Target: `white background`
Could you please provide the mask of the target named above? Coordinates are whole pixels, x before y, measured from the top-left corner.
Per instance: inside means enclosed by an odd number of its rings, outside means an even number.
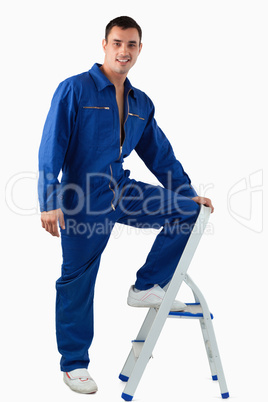
[[[77,0],[17,1],[4,2],[1,8],[1,233],[1,393],[7,401],[18,401],[25,397],[29,401],[66,400],[120,401],[123,386],[117,378],[146,311],[132,309],[126,305],[128,289],[135,279],[135,272],[143,263],[154,239],[155,233],[143,233],[117,226],[103,255],[96,288],[95,307],[96,321],[95,336],[90,353],[91,362],[89,370],[99,387],[99,392],[92,397],[73,393],[63,384],[55,338],[54,314],[55,282],[60,275],[61,255],[60,240],[51,236],[41,228],[36,192],[37,178],[37,155],[43,126],[53,93],[58,83],[69,76],[88,70],[95,63],[104,61],[101,45],[105,26],[111,19],[120,15],[131,15],[143,28],[143,50],[129,77],[133,85],[145,91],[155,103],[157,121],[172,143],[175,153],[190,176],[198,192],[212,198],[215,208],[207,234],[203,238],[189,272],[203,291],[215,316],[214,325],[230,394],[235,402],[264,401],[267,397],[267,248],[266,182],[267,178],[267,125],[268,62],[267,51],[268,27],[267,2],[258,0],[206,1],[95,1]],[[211,380],[198,322],[169,320],[164,329],[135,395],[135,401],[212,401],[220,398],[219,386]],[[155,184],[158,182],[134,153],[124,163],[135,178]],[[182,289],[179,299],[190,301],[186,290]]]

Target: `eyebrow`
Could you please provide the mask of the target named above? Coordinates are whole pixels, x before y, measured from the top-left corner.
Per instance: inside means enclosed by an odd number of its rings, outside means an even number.
[[[113,39],[113,41],[118,43],[122,43],[124,41],[117,39]],[[130,41],[127,43],[133,44],[137,44],[137,41],[133,40],[134,41]]]

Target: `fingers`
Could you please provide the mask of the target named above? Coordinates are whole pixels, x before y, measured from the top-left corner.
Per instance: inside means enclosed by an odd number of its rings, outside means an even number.
[[[61,223],[61,227],[64,226],[64,221],[63,214],[61,210],[52,210],[54,211],[42,212],[41,217],[41,219],[42,227],[53,236],[59,237],[58,222],[59,217],[60,215]]]
[[[58,221],[56,219],[56,223],[55,221],[52,222],[51,227],[50,233],[54,236],[59,237],[58,225]]]
[[[214,206],[213,208],[212,202],[209,198],[198,196],[196,197],[194,197],[193,200],[197,203],[201,205],[204,205],[211,208],[211,213],[215,212],[214,211]]]
[[[211,213],[215,212],[214,211],[214,208],[210,199],[207,200],[205,205],[211,208]]]
[[[45,230],[51,234],[53,236],[59,237],[58,227],[57,224],[57,219],[56,221],[51,219],[50,218],[47,222],[46,220],[45,226]]]
[[[206,198],[203,197],[204,203],[203,201],[203,205],[204,205],[211,208],[211,213],[215,212],[214,211],[214,208],[210,199]]]
[[[58,216],[60,226],[62,230],[63,228],[63,230],[65,229],[65,225],[64,216],[61,210],[60,209],[59,218]]]

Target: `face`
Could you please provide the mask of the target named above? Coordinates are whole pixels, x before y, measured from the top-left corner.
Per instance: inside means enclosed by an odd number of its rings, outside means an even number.
[[[137,29],[131,28],[123,30],[119,27],[113,27],[107,39],[107,43],[104,38],[102,45],[105,53],[104,68],[110,72],[110,73],[117,74],[127,75],[128,71],[133,67],[137,59],[142,47]]]

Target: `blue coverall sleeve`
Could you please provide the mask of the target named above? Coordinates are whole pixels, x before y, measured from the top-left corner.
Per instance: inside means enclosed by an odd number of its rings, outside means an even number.
[[[58,180],[58,176],[63,166],[64,161],[70,138],[75,125],[75,121],[77,112],[77,100],[73,89],[68,83],[64,82],[59,85],[54,94],[49,112],[45,123],[39,151],[39,169],[38,194],[41,212],[48,211],[59,208],[58,197],[60,190],[60,185]]]
[[[149,119],[142,136],[135,149],[137,153],[149,169],[157,178],[164,187],[173,191],[175,191],[179,194],[191,198],[197,196],[197,194],[191,185],[190,179],[184,170],[180,162],[176,159],[171,145],[169,141],[158,125],[154,117],[154,107],[153,104]]]

